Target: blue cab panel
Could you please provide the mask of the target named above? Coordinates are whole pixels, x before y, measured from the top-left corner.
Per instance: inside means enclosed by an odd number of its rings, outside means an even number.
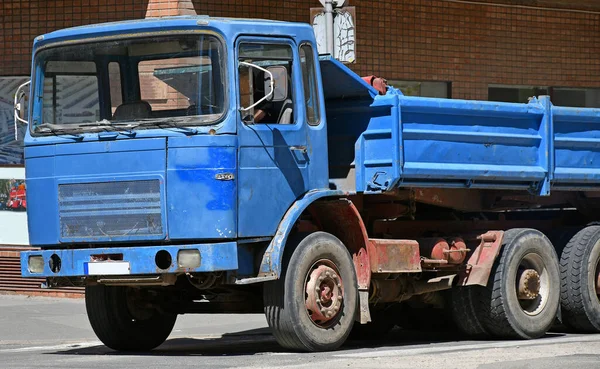
[[[237,234],[237,177],[237,136],[216,136],[202,135],[187,137],[172,137],[168,139],[167,182],[167,196],[166,200],[169,225],[169,239],[212,239],[235,238]]]
[[[62,145],[29,146],[25,148],[26,178],[29,199],[28,222],[31,245],[49,245],[62,243],[146,240],[163,240],[167,234],[167,219],[163,205],[165,196],[166,138],[151,138],[146,139],[99,142],[86,142]]]

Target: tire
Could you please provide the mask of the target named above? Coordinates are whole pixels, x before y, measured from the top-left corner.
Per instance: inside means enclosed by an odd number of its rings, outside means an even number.
[[[280,279],[264,284],[264,308],[267,321],[278,343],[288,349],[300,351],[325,351],[337,349],[344,343],[351,331],[356,316],[358,299],[357,279],[353,262],[349,252],[339,239],[325,232],[317,232],[306,235],[299,235],[288,242],[284,259],[284,267]],[[315,291],[318,286],[323,292],[329,285],[333,297],[331,301],[319,300],[333,316],[322,320],[315,316],[321,312],[313,312],[310,316],[308,306],[314,307],[315,303],[306,302],[313,298],[318,299],[321,294],[307,294],[307,288]],[[330,272],[330,278],[325,275],[326,271]],[[337,300],[336,294],[343,297]],[[323,282],[317,282],[321,276]],[[335,300],[339,301],[338,305],[334,304]],[[336,280],[341,282],[338,287]],[[333,278],[334,273],[337,279]]]
[[[107,347],[120,351],[145,351],[150,350],[162,344],[170,334],[176,321],[177,314],[160,313],[154,310],[132,308],[132,304],[136,304],[132,288],[97,285],[85,287],[85,300],[88,319],[96,335]]]
[[[560,294],[562,322],[568,329],[581,333],[600,333],[600,297],[596,290],[600,268],[600,226],[589,226],[577,233],[568,243],[562,253],[560,263],[561,283]]]
[[[505,232],[501,251],[491,273],[487,288],[483,290],[483,297],[485,306],[478,311],[486,317],[482,321],[486,330],[494,336],[499,338],[522,339],[532,339],[541,337],[551,328],[558,311],[560,294],[559,289],[560,282],[558,260],[557,256],[552,244],[541,232],[531,229],[512,229]],[[533,269],[539,273],[539,295],[531,300],[519,300],[517,295],[518,273],[520,268],[529,270]]]
[[[456,287],[452,289],[451,308],[452,319],[458,329],[466,336],[470,338],[481,339],[489,338],[490,335],[483,322],[487,318],[489,307],[485,300],[486,292],[485,287],[476,285],[463,287]]]

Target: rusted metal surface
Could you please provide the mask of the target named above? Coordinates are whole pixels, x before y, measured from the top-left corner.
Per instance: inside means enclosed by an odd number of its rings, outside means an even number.
[[[324,231],[331,233],[340,239],[348,249],[352,256],[356,271],[359,289],[368,289],[371,276],[370,262],[367,250],[367,246],[369,242],[366,228],[358,211],[352,202],[347,199],[339,199],[339,200],[316,202],[311,205],[316,210],[313,214],[318,214],[318,223],[322,225]]]
[[[488,232],[479,236],[480,244],[474,251],[470,257],[464,270],[460,274],[458,284],[460,286],[477,285],[486,286],[495,260],[499,253],[502,243],[504,232],[502,231],[488,231]]]
[[[368,300],[368,293],[371,277],[371,271],[369,255],[367,251],[368,239],[367,231],[361,216],[353,202],[345,198],[329,201],[318,201],[313,203],[310,210],[323,231],[329,232],[339,238],[348,249],[352,256],[357,278],[359,293],[359,313],[356,318],[361,324],[365,324],[371,321]]]
[[[550,220],[533,220],[529,221],[519,220],[462,220],[452,221],[442,220],[438,221],[414,220],[416,221],[406,220],[389,221],[381,220],[375,221],[373,227],[373,237],[377,237],[411,239],[417,239],[434,230],[441,235],[483,234],[489,230],[500,229],[523,228],[523,227],[536,229],[545,233],[550,231],[565,223],[564,219],[557,218]]]
[[[520,300],[532,300],[536,299],[539,295],[540,287],[540,277],[537,271],[533,269],[527,269],[521,271],[518,276],[517,289],[517,295]]]
[[[419,247],[421,254],[424,258],[436,260],[444,260],[448,262],[447,258],[448,254],[444,253],[450,249],[448,242],[442,238],[422,238],[418,240]]]
[[[435,238],[422,238],[418,239],[420,247],[419,247],[422,257],[423,265],[454,266],[462,264],[469,250],[466,246],[466,244],[462,238],[455,237],[447,240],[442,238],[437,237]]]
[[[414,189],[414,200],[421,203],[456,209],[463,211],[478,211],[483,209],[484,205],[483,201],[484,197],[482,191],[475,190],[453,189],[425,188]]]
[[[399,302],[408,299],[411,295],[406,294],[408,283],[405,278],[399,278],[395,280],[390,280],[372,279],[369,300],[372,304],[388,302]]]
[[[305,304],[307,312],[314,324],[321,326],[328,326],[330,322],[336,318],[340,312],[343,304],[344,291],[342,279],[332,263],[327,260],[322,260],[316,263],[305,284],[306,299]]]
[[[10,293],[45,296],[62,297],[82,297],[84,292],[83,288],[72,287],[62,288],[42,289],[41,286],[46,280],[42,278],[21,278],[20,251],[29,250],[31,248],[9,247],[0,247],[0,291]]]
[[[368,247],[371,269],[372,273],[400,273],[421,272],[421,261],[418,241],[412,240],[369,239]]]
[[[467,252],[472,251],[467,248],[465,241],[462,238],[456,237],[449,240],[449,250],[444,251],[446,258],[450,264],[458,265],[463,263],[466,258]]]
[[[453,282],[457,275],[454,274],[425,280],[415,280],[411,278],[403,277],[391,280],[385,279],[373,279],[371,282],[371,287],[369,299],[371,303],[398,302],[407,300],[413,296],[451,289],[453,285]]]

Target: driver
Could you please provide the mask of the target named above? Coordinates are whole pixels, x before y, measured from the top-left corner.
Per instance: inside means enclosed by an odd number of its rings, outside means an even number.
[[[255,108],[254,117],[254,121],[255,123],[264,122],[269,122],[269,118],[272,118],[272,103],[265,101],[264,101]]]

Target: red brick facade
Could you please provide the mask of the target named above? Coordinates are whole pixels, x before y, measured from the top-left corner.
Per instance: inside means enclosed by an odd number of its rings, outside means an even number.
[[[434,0],[380,0],[376,1],[350,0],[350,5],[356,6],[357,20],[357,62],[351,67],[361,74],[376,74],[396,80],[443,81],[452,83],[453,98],[486,99],[488,84],[576,87],[600,87],[600,4],[594,0],[583,0],[575,3],[559,0],[496,0],[476,1]],[[92,23],[166,15],[197,13],[219,16],[262,18],[309,22],[309,8],[319,6],[318,0],[277,1],[240,0],[236,1],[198,0],[3,0],[0,4],[0,76],[24,75],[29,73],[31,40],[37,35],[59,28]]]

